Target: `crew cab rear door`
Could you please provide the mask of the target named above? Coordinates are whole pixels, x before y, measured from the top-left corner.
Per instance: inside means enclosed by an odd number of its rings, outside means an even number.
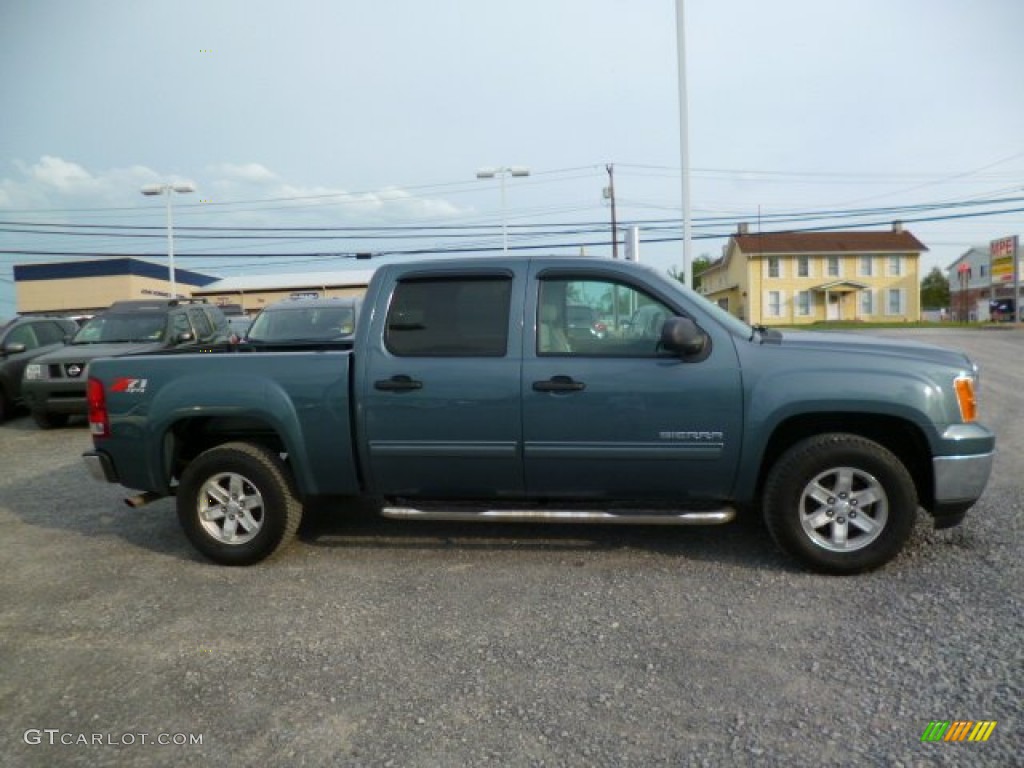
[[[732,488],[742,439],[743,401],[736,350],[728,336],[717,327],[718,338],[709,338],[706,354],[686,359],[659,349],[660,331],[664,318],[686,314],[675,298],[619,272],[592,267],[552,267],[537,263],[526,301],[527,326],[533,325],[533,338],[526,334],[523,352],[524,456],[527,494],[536,497],[679,500],[725,498]],[[591,306],[598,316],[589,328],[572,327],[568,307]]]
[[[364,309],[367,342],[362,350],[358,416],[365,442],[362,454],[367,463],[374,493],[386,496],[493,498],[521,496],[523,489],[521,438],[521,324],[510,319],[521,318],[525,278],[506,268],[472,268],[440,270],[435,267],[420,273],[410,272],[381,287],[371,313]]]

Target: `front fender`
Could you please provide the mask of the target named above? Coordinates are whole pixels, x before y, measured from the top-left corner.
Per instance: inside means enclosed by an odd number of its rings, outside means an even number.
[[[781,425],[796,417],[817,416],[830,421],[847,420],[852,431],[856,431],[857,419],[868,416],[879,416],[903,421],[915,426],[927,442],[932,457],[942,452],[942,432],[956,416],[950,412],[949,396],[927,375],[906,371],[873,370],[866,374],[863,369],[844,369],[841,365],[827,371],[774,371],[757,378],[750,386],[747,428],[737,485],[737,496],[750,500],[755,493],[762,461],[770,441]]]

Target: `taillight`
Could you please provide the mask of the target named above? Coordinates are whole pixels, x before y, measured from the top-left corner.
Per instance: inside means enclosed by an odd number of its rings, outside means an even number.
[[[98,379],[89,378],[87,385],[87,396],[88,420],[92,436],[98,438],[108,437],[110,433],[110,426],[103,385]]]
[[[954,387],[961,415],[962,420],[967,423],[975,421],[977,417],[977,403],[975,391],[975,381],[973,377],[967,376],[961,376],[954,379]]]

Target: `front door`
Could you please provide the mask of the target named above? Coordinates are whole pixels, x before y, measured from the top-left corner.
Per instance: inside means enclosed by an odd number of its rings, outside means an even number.
[[[519,330],[510,320],[510,312],[521,313],[521,299],[513,296],[514,277],[509,271],[476,272],[470,275],[401,280],[396,284],[385,316],[372,317],[360,387],[362,402],[360,417],[368,447],[366,454],[375,492],[385,496],[496,498],[522,496],[520,365],[518,350]]]
[[[536,320],[535,343],[523,345],[523,442],[527,492],[533,497],[590,498],[676,498],[682,503],[688,497],[713,498],[730,489],[741,444],[742,396],[736,352],[726,336],[702,359],[687,361],[657,350],[663,319],[682,313],[654,295],[614,279],[541,272],[538,295],[531,298],[532,315]],[[561,335],[544,325],[565,322],[565,306],[592,306],[598,318],[590,329],[566,327],[569,349],[561,349],[549,340]]]
[[[840,310],[841,306],[842,294],[828,293],[826,295],[826,304],[827,310],[826,319],[830,321],[837,321],[841,319],[841,314]]]

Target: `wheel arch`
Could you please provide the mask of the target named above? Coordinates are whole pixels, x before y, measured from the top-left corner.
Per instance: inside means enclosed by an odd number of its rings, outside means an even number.
[[[793,415],[780,422],[771,433],[760,454],[761,458],[751,491],[751,498],[756,500],[762,497],[768,475],[776,461],[791,447],[806,438],[825,433],[843,433],[857,435],[880,444],[895,455],[906,468],[913,480],[920,505],[930,510],[934,502],[934,476],[928,439],[919,426],[906,419],[886,414],[846,412]]]
[[[311,492],[309,479],[296,469],[304,464],[295,452],[303,450],[300,442],[266,417],[255,415],[242,416],[229,414],[204,413],[196,416],[179,418],[167,426],[160,442],[160,466],[163,477],[172,481],[179,480],[190,463],[203,453],[217,446],[237,442],[257,445],[287,457],[285,462],[290,480],[301,497]]]

